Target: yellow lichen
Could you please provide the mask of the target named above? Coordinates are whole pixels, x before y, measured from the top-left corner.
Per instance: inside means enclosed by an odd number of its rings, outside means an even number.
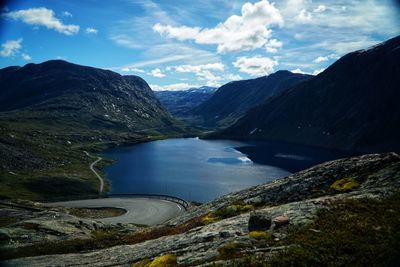
[[[269,240],[271,237],[270,233],[263,231],[251,231],[249,234],[249,236],[255,239],[260,240]]]
[[[144,259],[131,265],[131,267],[149,267],[149,266],[152,261],[149,259]]]
[[[338,191],[349,191],[359,187],[361,185],[353,178],[344,178],[334,182],[330,187],[330,188],[335,190]]]
[[[150,264],[149,267],[163,267],[167,266],[170,267],[177,266],[177,259],[176,255],[172,254],[166,254],[155,258]]]
[[[211,224],[221,220],[221,218],[217,216],[213,216],[212,214],[209,214],[207,215],[201,219],[202,223],[205,225]]]

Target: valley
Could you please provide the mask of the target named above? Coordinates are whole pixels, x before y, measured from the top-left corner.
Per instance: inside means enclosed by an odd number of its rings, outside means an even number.
[[[0,19],[7,30],[0,33],[15,39],[1,40],[0,97],[0,266],[119,266],[142,267],[178,266],[398,266],[400,262],[400,107],[400,38],[398,30],[388,32],[384,18],[393,16],[394,7],[385,2],[325,4],[297,1],[242,3],[224,2],[224,11],[233,14],[224,21],[219,20],[222,8],[213,10],[222,3],[194,2],[186,6],[144,0],[119,2],[114,7],[99,1],[96,8],[84,1],[79,6],[89,8],[96,16],[83,16],[79,8],[74,14],[64,10],[77,4],[60,2],[56,11],[23,2],[2,7]],[[111,23],[100,30],[90,25],[96,23]],[[11,36],[12,32],[25,32],[24,38]],[[208,19],[201,27],[196,25],[204,17]],[[193,15],[191,9],[201,10],[201,14]],[[379,32],[372,26],[383,24]],[[81,21],[80,26],[71,23],[75,20]],[[345,14],[354,14],[351,21]],[[215,51],[204,46],[215,46]]]

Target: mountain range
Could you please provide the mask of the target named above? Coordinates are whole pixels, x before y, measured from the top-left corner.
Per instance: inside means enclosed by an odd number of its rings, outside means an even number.
[[[309,75],[292,73],[288,71],[279,71],[270,75],[254,79],[235,81],[229,83],[222,86],[214,93],[212,97],[188,112],[188,117],[200,124],[207,127],[224,127],[231,124],[246,113],[249,109],[258,105],[271,96],[278,94],[301,82],[305,81],[312,77]]]
[[[184,114],[188,111],[199,105],[210,98],[214,93],[218,89],[214,87],[204,86],[197,88],[192,88],[185,90],[171,91],[167,90],[163,91],[155,91],[155,94],[162,104],[162,105],[166,107],[171,114],[176,116],[180,116]]]
[[[367,49],[355,51],[344,56],[320,74],[291,88],[280,94],[266,100],[263,104],[252,109],[233,125],[209,136],[215,138],[226,138],[279,141],[331,148],[368,152],[389,151],[400,151],[400,119],[400,35],[387,41]]]

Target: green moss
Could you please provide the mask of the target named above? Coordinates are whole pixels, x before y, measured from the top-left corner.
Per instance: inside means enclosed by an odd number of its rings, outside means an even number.
[[[265,240],[267,241],[271,239],[271,234],[267,232],[263,231],[251,231],[250,233],[249,231],[249,236],[255,239],[260,240]]]
[[[332,189],[336,191],[350,191],[354,189],[359,187],[361,185],[353,178],[344,178],[334,182],[330,187]]]
[[[239,215],[239,214],[250,211],[254,209],[254,206],[252,205],[240,203],[238,203],[230,205],[220,208],[214,212],[212,214],[213,217],[227,218]]]

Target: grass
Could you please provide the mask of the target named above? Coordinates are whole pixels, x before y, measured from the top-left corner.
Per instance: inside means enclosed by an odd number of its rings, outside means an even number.
[[[218,256],[216,260],[221,260],[232,259],[238,257],[243,256],[242,250],[247,247],[247,245],[243,243],[237,242],[229,242],[219,248],[218,249],[219,256]]]
[[[89,165],[96,158],[87,157],[83,151],[88,151],[94,156],[104,150],[119,144],[132,144],[165,138],[166,136],[156,132],[149,138],[149,133],[145,132],[136,133],[109,129],[94,130],[83,126],[79,128],[75,125],[69,125],[65,123],[57,123],[47,122],[43,119],[39,120],[35,117],[21,118],[17,116],[3,118],[0,113],[0,184],[0,198],[13,199],[26,199],[36,201],[67,199],[72,199],[84,196],[90,196],[98,194],[99,183],[97,177],[89,170]],[[101,172],[104,167],[112,163],[112,161],[105,159],[96,164],[96,169],[104,176]],[[109,185],[106,180],[104,191],[109,190]]]
[[[116,230],[104,231],[100,230],[92,232],[93,239],[77,239],[61,241],[52,241],[30,246],[26,246],[22,248],[10,249],[0,251],[0,260],[43,255],[77,253],[84,251],[100,249],[106,248],[118,245],[128,245],[135,244],[150,240],[156,239],[164,236],[180,234],[188,231],[196,227],[204,225],[202,222],[202,216],[191,220],[184,224],[173,227],[168,226],[164,226],[146,229],[140,232],[131,234],[121,233]]]

